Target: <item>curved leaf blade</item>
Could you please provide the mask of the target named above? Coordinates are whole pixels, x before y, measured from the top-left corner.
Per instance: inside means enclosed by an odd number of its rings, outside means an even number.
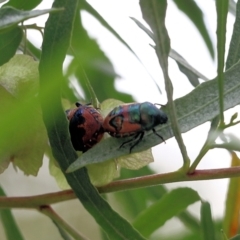
[[[20,0],[9,0],[5,5],[4,3],[4,7],[7,6],[11,6],[18,9],[25,10],[29,10],[34,8],[42,2],[44,0],[30,0],[32,1],[27,0],[23,0],[19,1]]]
[[[14,26],[28,19],[32,18],[49,13],[56,12],[56,11],[60,11],[63,9],[50,9],[42,10],[24,11],[18,10],[12,7],[5,7],[0,9],[0,20],[1,18],[0,27],[0,31],[1,31]]]
[[[201,223],[203,234],[203,236],[204,240],[214,240],[216,239],[215,235],[215,231],[214,224],[212,219],[211,208],[209,203],[207,202],[202,202],[201,207]]]
[[[171,49],[169,54],[169,58],[170,57],[175,60],[178,66],[180,71],[185,74],[187,78],[188,78],[190,83],[195,87],[197,87],[200,83],[198,79],[199,78],[203,79],[203,80],[207,81],[210,79],[208,79],[202,74],[194,68],[178,53],[173,49]]]
[[[182,133],[186,132],[206,122],[211,120],[219,114],[217,79],[202,83],[191,92],[185,96],[176,100],[175,103],[177,114],[177,119]],[[115,139],[117,138],[109,138],[100,142],[87,152],[83,154],[73,163],[69,167],[67,171],[70,172],[78,169],[89,164],[101,162],[120,157],[121,156],[129,154],[129,145],[127,145],[123,148],[120,149],[121,144],[127,140],[127,138]],[[240,103],[240,84],[239,80],[240,70],[240,62],[235,65],[225,73],[224,98],[224,111],[235,106]],[[141,142],[136,146],[134,148],[132,152],[140,152],[163,142],[162,140],[151,131],[145,132],[145,134]],[[172,123],[167,124],[162,126],[156,127],[156,131],[166,140],[172,137],[173,135],[170,129]],[[165,106],[161,108],[168,116],[168,106]]]
[[[97,41],[89,36],[87,32],[84,28],[82,24],[80,15],[77,15],[73,26],[73,30],[71,42],[71,54],[73,54],[73,59],[68,67],[67,76],[72,76],[72,73],[76,77],[84,92],[85,98],[89,101],[92,97],[89,93],[89,91],[83,79],[85,78],[85,73],[87,73],[88,78],[99,100],[102,101],[107,98],[110,92],[117,98],[126,101],[133,101],[133,98],[129,94],[121,92],[115,89],[114,84],[115,79],[117,75],[112,64],[109,59],[101,49]],[[68,79],[66,79],[66,85],[69,85]]]
[[[226,62],[226,70],[227,70],[232,66],[238,62],[240,58],[240,1],[238,1],[236,7],[236,15],[233,32],[232,37],[230,43],[228,54]]]
[[[173,49],[170,49],[169,56],[170,57],[175,60],[179,67],[180,71],[186,75],[192,85],[196,87],[199,83],[198,78],[200,78],[206,81],[208,80],[205,76],[198,71],[192,66],[178,53]],[[140,22],[136,19],[134,18],[130,18],[152,39],[153,40],[154,40],[154,36],[151,30],[150,30],[146,27]]]
[[[154,82],[160,93],[161,93],[161,91],[160,87],[159,87],[149,71],[147,69],[141,60],[134,51],[129,45],[110,25],[87,1],[80,1],[80,7],[88,12],[98,20],[106,29],[110,32],[126,47],[137,59],[141,64],[152,79]]]
[[[102,16],[86,1],[79,1],[80,3],[80,8],[85,10],[97,19],[102,25],[118,39],[123,45],[127,47],[130,52],[141,62],[137,55],[136,54],[133,50],[121,36],[116,32]]]
[[[13,215],[12,214],[11,210],[7,209],[1,209],[0,212],[0,219],[3,224],[3,227],[6,235],[6,239],[10,240],[13,239],[24,240],[24,239],[17,225]],[[6,195],[3,189],[0,186],[0,196],[6,196]]]
[[[23,33],[22,29],[21,28],[17,26],[18,27],[13,28],[8,31],[0,32],[0,66],[9,61],[15,54],[22,39]]]
[[[204,22],[204,17],[202,11],[194,0],[183,1],[179,0],[174,0],[174,2],[177,6],[193,23],[196,27],[200,33],[207,47],[212,58],[214,58],[214,49],[213,44],[212,42],[206,26]]]
[[[52,149],[53,155],[57,161],[62,170],[65,171],[69,164],[77,157],[76,153],[73,149],[70,139],[67,120],[61,104],[61,92],[62,66],[70,41],[71,34],[78,1],[76,0],[55,0],[53,7],[59,8],[61,7],[65,8],[63,12],[50,15],[46,25],[41,58],[39,66],[40,80],[40,96],[44,121],[47,128],[49,139]],[[83,205],[95,219],[97,223],[101,226],[108,235],[110,239],[144,239],[128,222],[115,212],[105,200],[101,197],[96,189],[90,182],[86,169],[84,168],[76,172],[65,176],[69,184],[73,189],[77,197],[79,198]],[[49,104],[49,99],[51,100],[51,104]]]
[[[234,16],[236,16],[236,2],[233,0],[229,0],[229,12]]]
[[[240,240],[240,235],[239,234],[230,239],[228,240]]]
[[[6,112],[0,119],[1,132],[0,137],[0,172],[4,170],[7,166],[6,162],[11,162],[18,167],[27,175],[32,175],[36,176],[40,167],[42,166],[42,161],[48,140],[42,118],[39,100],[36,96],[38,93],[38,63],[29,56],[21,54],[17,54],[6,63],[0,67],[0,100],[2,103],[0,107],[0,112]]]
[[[231,180],[230,178],[228,189],[226,202],[225,209],[225,214],[223,222],[223,226],[224,232],[227,236],[229,238],[234,236],[238,233],[239,227],[239,220],[238,213],[240,209],[240,190],[239,192],[240,184],[240,179],[238,178],[232,178]],[[231,154],[232,156],[231,167],[233,167],[240,166],[240,160],[237,155],[236,153],[232,152]]]
[[[165,194],[160,200],[156,202],[146,209],[141,213],[139,215],[134,221],[133,226],[137,229],[146,237],[147,237],[164,224],[165,222],[179,213],[195,202],[201,200],[197,192],[189,188],[179,188],[173,190],[170,192]]]

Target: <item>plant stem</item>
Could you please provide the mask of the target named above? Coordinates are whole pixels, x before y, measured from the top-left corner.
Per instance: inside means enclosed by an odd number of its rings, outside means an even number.
[[[100,193],[108,193],[118,191],[128,190],[137,188],[148,187],[161,184],[177,182],[186,181],[194,181],[227,178],[240,177],[240,167],[230,167],[232,168],[227,168],[204,170],[196,170],[191,174],[183,174],[179,171],[161,174],[156,174],[139,177],[135,178],[116,181],[113,182],[101,187],[96,187]],[[61,192],[25,197],[0,197],[0,208],[38,208],[39,206],[57,203],[64,201],[69,200],[76,198],[72,190],[66,190]]]
[[[83,236],[74,229],[69,225],[57,214],[56,213],[50,206],[46,206],[46,205],[38,208],[39,211],[53,220],[55,224],[62,228],[71,235],[74,239],[79,240],[87,240],[87,238]]]
[[[115,181],[106,185],[102,187],[98,187],[99,193],[106,193],[125,190],[133,189],[143,187],[147,187],[156,185],[161,184],[177,182],[188,181],[192,181],[207,180],[237,177],[240,177],[240,167],[233,167],[229,168],[214,169],[204,170],[196,170],[191,174],[186,174],[184,175],[179,171],[161,174],[155,174],[147,176],[134,178],[130,179]]]
[[[212,148],[206,143],[208,142],[206,142],[201,150],[199,154],[196,158],[193,163],[190,167],[188,171],[189,174],[192,174],[195,170],[197,166],[202,159],[209,150],[210,149]]]
[[[219,100],[219,104],[220,126],[224,126],[224,74],[223,72],[224,68],[224,63],[225,59],[224,58],[225,52],[226,32],[226,27],[228,8],[228,1],[224,0],[218,0],[216,1],[217,19],[217,32],[216,30],[217,36],[217,43],[218,63],[218,70],[217,68],[218,76],[218,82]]]
[[[40,206],[44,205],[48,205],[65,201],[75,199],[76,197],[73,191],[71,190],[64,190],[66,191],[62,191],[51,193],[39,195],[24,197],[0,197],[0,208],[37,208]]]
[[[210,129],[208,135],[207,139],[204,144],[199,154],[190,167],[188,171],[189,174],[193,173],[199,163],[204,156],[210,149],[217,148],[224,148],[228,150],[237,151],[239,151],[239,144],[223,143],[225,144],[216,144],[215,141],[220,135],[222,132],[223,134],[223,130],[228,128],[237,124],[239,124],[239,121],[235,122],[232,121],[228,124],[224,124],[220,125],[214,130]]]

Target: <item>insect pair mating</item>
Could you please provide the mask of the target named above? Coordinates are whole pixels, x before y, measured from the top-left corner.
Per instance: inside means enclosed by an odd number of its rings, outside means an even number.
[[[67,116],[69,120],[69,129],[73,146],[77,150],[85,152],[92,147],[102,139],[104,132],[109,133],[112,137],[121,138],[133,136],[133,138],[121,144],[120,148],[130,142],[135,141],[133,145],[130,148],[130,153],[135,146],[142,140],[146,131],[152,130],[154,134],[161,138],[164,142],[164,139],[153,129],[158,125],[166,123],[168,119],[166,114],[161,110],[157,108],[154,104],[147,102],[143,103],[134,103],[121,105],[114,108],[104,119],[96,109],[88,105],[81,105],[80,103],[76,103],[77,108],[67,111]]]

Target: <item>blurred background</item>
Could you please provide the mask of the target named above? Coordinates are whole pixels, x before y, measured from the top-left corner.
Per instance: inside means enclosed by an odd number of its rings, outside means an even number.
[[[104,53],[110,60],[116,73],[114,85],[117,91],[131,95],[135,101],[140,102],[146,101],[163,104],[167,103],[162,73],[154,49],[149,45],[154,43],[136,24],[130,17],[135,18],[146,25],[142,17],[138,1],[103,0],[99,1],[89,0],[88,2],[111,26],[127,43],[139,57],[140,61],[114,36],[91,15],[85,11],[81,12],[82,23],[91,38],[97,42]],[[171,47],[184,57],[190,64],[209,79],[213,79],[216,75],[216,59],[212,58],[201,36],[193,24],[177,7],[172,1],[168,1],[166,24],[171,42]],[[53,177],[50,176],[48,168],[48,160],[44,159],[43,165],[37,177],[26,176],[20,171],[16,171],[10,166],[0,177],[0,182],[8,196],[21,196],[41,194],[60,190]],[[208,181],[188,182],[165,184],[166,188],[173,189],[179,186],[188,186],[196,190],[203,199],[210,202],[214,219],[223,217],[228,181],[227,179]],[[52,226],[52,222],[46,217],[33,210],[13,210],[19,225],[27,239],[58,239],[59,235],[57,229]],[[54,209],[75,227],[78,228],[92,239],[100,239],[100,231],[89,214],[82,207],[81,212],[75,211],[74,206],[80,205],[77,200],[54,205]],[[148,165],[154,172],[163,173],[176,170],[182,166],[182,158],[175,139],[168,139],[166,143],[152,148],[155,162]],[[182,135],[191,161],[197,156],[205,140],[210,124],[206,123]],[[174,88],[174,99],[185,95],[194,89],[184,74],[181,73],[175,61],[169,58],[169,72]],[[197,169],[205,169],[230,167],[230,154],[224,150],[212,150],[204,157]],[[215,1],[202,1],[198,0],[197,3],[204,13],[204,20],[214,46],[216,46],[216,18]],[[174,219],[167,222],[160,232],[167,235],[173,223],[176,230],[181,230],[182,226],[179,220]],[[229,13],[228,17],[226,54],[230,41],[235,17]],[[35,45],[40,47],[42,39],[37,31],[29,31],[28,36]],[[88,100],[81,88],[77,86],[74,78],[68,73],[78,98]],[[199,216],[200,203],[196,203],[188,209],[194,215]],[[51,8],[52,1],[43,1],[36,9],[42,9]],[[110,200],[116,209],[121,209],[121,204],[108,193]],[[239,106],[226,112],[226,122],[235,112],[239,111]],[[38,26],[44,26],[47,16],[37,18]],[[226,131],[233,134],[240,131],[237,125]],[[115,92],[108,92],[108,98],[117,98]],[[66,67],[71,61],[71,56],[66,61]],[[156,83],[161,88],[161,94],[156,87]],[[5,239],[1,234],[2,230],[0,224],[0,238]],[[28,23],[35,23],[36,19],[31,19]],[[49,238],[46,238],[46,232],[49,232]],[[91,74],[88,75],[91,83]],[[103,100],[100,95],[99,100]]]

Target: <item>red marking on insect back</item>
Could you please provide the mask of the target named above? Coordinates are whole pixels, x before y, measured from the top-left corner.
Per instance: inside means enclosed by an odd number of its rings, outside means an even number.
[[[94,108],[88,105],[81,105],[80,103],[76,103],[77,108],[69,110],[66,111],[68,120],[69,120],[69,129],[71,137],[72,144],[75,150],[86,152],[88,150],[96,144],[102,139],[104,132],[102,125],[103,123],[103,118],[99,112]]]
[[[136,140],[136,141],[130,148],[130,153],[134,146],[135,146],[141,141],[144,135],[145,131],[152,130],[154,134],[161,138],[164,141],[162,137],[155,131],[154,127],[158,126],[157,125],[166,123],[168,119],[166,114],[161,110],[157,108],[154,104],[147,102],[142,103],[137,103],[121,105],[113,109],[106,117],[103,124],[104,131],[108,132],[111,136],[120,138],[130,136],[134,136],[134,138],[127,141],[123,143],[120,147],[121,147],[127,143]]]

